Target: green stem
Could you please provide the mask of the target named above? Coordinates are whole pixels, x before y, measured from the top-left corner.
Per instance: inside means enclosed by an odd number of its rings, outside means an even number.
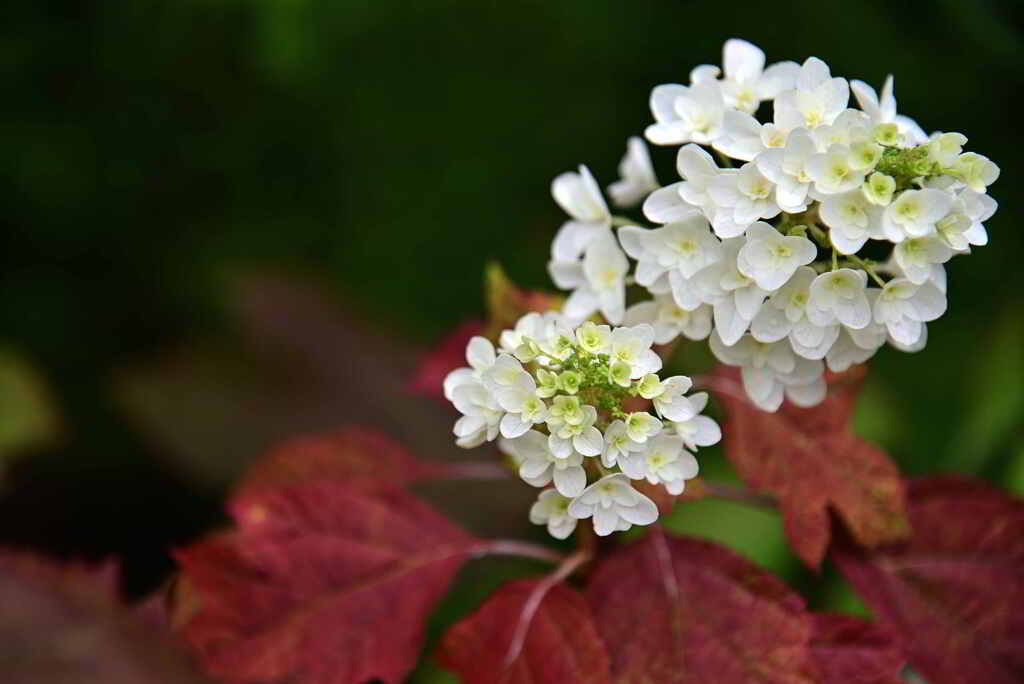
[[[833,246],[832,251],[832,269],[833,271],[838,269],[838,253],[837,251]]]
[[[731,159],[727,156],[716,149],[713,150],[713,151],[720,164],[724,168],[733,168],[733,164]]]
[[[848,255],[847,258],[867,272],[877,284],[884,288],[886,286],[886,282],[877,274],[871,264],[856,255]]]

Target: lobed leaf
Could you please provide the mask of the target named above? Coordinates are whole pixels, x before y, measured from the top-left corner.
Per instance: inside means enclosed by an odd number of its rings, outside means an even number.
[[[821,404],[812,408],[799,408],[787,402],[775,413],[763,412],[745,399],[732,371],[719,370],[715,383],[727,383],[732,391],[718,393],[725,405],[727,420],[723,430],[726,454],[742,479],[755,490],[776,497],[782,510],[786,535],[796,554],[810,567],[819,568],[831,538],[829,510],[836,511],[858,543],[871,547],[905,538],[909,532],[906,515],[904,483],[896,467],[883,451],[857,437],[852,431],[851,418],[861,378],[850,374],[831,377],[829,394]]]
[[[414,667],[422,646],[426,619],[477,541],[408,493],[392,487],[356,488],[334,480],[304,482],[276,489],[250,489],[235,497],[230,506],[238,530],[202,541],[177,553],[183,575],[181,630],[210,674],[232,682],[263,682],[285,680],[299,684],[359,684],[375,678],[387,683],[399,683]]]
[[[511,650],[526,607],[541,583],[537,581],[518,581],[502,586],[474,613],[451,628],[445,636],[441,646],[441,663],[459,674],[463,684],[529,684],[549,681],[564,684],[609,684],[609,661],[606,647],[600,638],[586,602],[578,592],[564,585],[556,585],[545,594],[530,620],[521,649]]]
[[[808,684],[817,681],[810,647],[811,623],[801,598],[776,578],[719,545],[697,540],[668,537],[655,533],[612,554],[598,565],[585,592],[600,633],[610,650],[612,681],[618,684],[657,682],[661,684],[684,684],[702,682],[735,683]]]
[[[842,615],[813,615],[813,631],[810,645],[812,657],[817,665],[821,684],[900,684],[904,681],[900,675],[905,662],[905,656],[892,635],[875,623],[858,618]]]
[[[878,617],[903,641],[912,664],[931,684],[1007,684],[1024,680],[1024,503],[982,483],[959,478],[943,477],[912,481],[909,490],[909,515],[914,534],[904,543],[866,551],[846,543],[834,553],[840,570]]]
[[[239,491],[249,491],[320,479],[336,479],[345,481],[351,486],[371,486],[382,483],[400,485],[443,473],[444,464],[419,460],[413,457],[404,446],[382,432],[359,426],[348,426],[336,431],[309,435],[291,439],[274,449],[262,460],[250,467],[239,485]]]

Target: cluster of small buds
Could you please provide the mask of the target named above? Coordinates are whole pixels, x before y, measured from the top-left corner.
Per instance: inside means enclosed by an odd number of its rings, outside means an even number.
[[[498,349],[486,337],[471,338],[465,356],[470,367],[453,370],[444,381],[444,394],[462,414],[454,426],[457,445],[469,448],[500,437],[499,447],[517,466],[520,477],[532,486],[545,488],[529,513],[532,522],[545,525],[553,536],[563,539],[574,531],[578,520],[591,518],[598,536],[655,522],[659,509],[652,500],[632,487],[631,480],[643,480],[663,487],[672,495],[682,494],[687,480],[697,476],[696,448],[716,443],[722,435],[714,420],[701,414],[709,399],[704,392],[686,396],[692,385],[686,376],[658,377],[663,361],[652,348],[657,336],[655,327],[645,323],[614,328],[589,321],[578,324],[558,313],[530,313],[500,335]],[[638,407],[653,406],[654,414]]]
[[[762,50],[736,38],[725,43],[723,69],[706,64],[691,71],[690,83],[655,86],[649,102],[655,121],[644,133],[656,145],[679,145],[676,168],[682,180],[660,188],[643,140],[631,138],[619,170],[623,177],[607,189],[618,207],[643,203],[643,214],[658,227],[645,227],[611,214],[596,181],[586,167],[556,177],[551,188],[555,200],[570,216],[553,241],[549,272],[558,287],[571,291],[563,311],[579,321],[598,312],[611,324],[652,324],[660,344],[680,334],[692,339],[709,339],[712,351],[721,362],[741,367],[744,387],[751,400],[764,410],[775,411],[786,397],[798,405],[812,406],[824,399],[824,368],[838,372],[868,359],[886,342],[903,351],[917,351],[927,343],[927,325],[946,310],[946,261],[988,241],[983,223],[996,211],[996,202],[985,193],[1000,171],[987,157],[962,150],[968,138],[957,132],[926,135],[913,120],[897,114],[891,75],[879,94],[864,82],[835,77],[820,59],[766,65]],[[634,284],[645,289],[653,298],[626,308],[626,288]],[[754,115],[766,103],[772,103],[772,121],[759,122]],[[848,108],[851,89],[860,109]]]

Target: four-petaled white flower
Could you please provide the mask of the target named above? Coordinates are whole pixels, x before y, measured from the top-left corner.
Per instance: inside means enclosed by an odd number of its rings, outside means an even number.
[[[916,284],[904,278],[897,278],[888,282],[879,294],[874,305],[874,319],[877,323],[885,325],[889,336],[897,342],[908,347],[916,344],[924,333],[924,323],[934,320],[941,316],[946,310],[946,296],[932,283]]]
[[[809,57],[800,68],[794,89],[785,91],[775,98],[775,115],[776,123],[789,130],[801,127],[811,128],[832,123],[847,106],[849,98],[849,85],[844,78],[833,78],[827,65],[821,60],[815,57]]]
[[[658,145],[681,144],[692,141],[701,144],[710,144],[720,135],[725,106],[720,85],[715,81],[703,81],[688,87],[676,84],[660,85],[653,89],[650,99],[650,107],[656,123],[647,127],[645,134],[649,141]]]
[[[633,488],[627,476],[621,473],[607,475],[587,487],[569,506],[569,514],[578,519],[593,518],[594,532],[599,536],[606,536],[615,531],[628,529],[633,525],[647,525],[652,523],[658,518],[658,510],[653,501]]]
[[[811,322],[819,326],[826,326],[838,321],[849,328],[860,329],[867,326],[871,318],[871,310],[866,293],[867,276],[864,271],[847,268],[842,268],[818,275],[810,285],[806,315]]]
[[[813,262],[817,254],[817,249],[813,243],[804,236],[784,236],[767,223],[757,222],[750,226],[746,234],[746,242],[737,254],[737,269],[744,275],[754,280],[758,287],[767,291],[775,291],[788,282],[798,268]]]
[[[679,306],[671,296],[657,295],[650,300],[637,303],[628,308],[623,321],[625,325],[630,326],[646,323],[652,325],[655,333],[653,341],[657,344],[666,344],[681,335],[691,340],[704,340],[710,334],[712,325],[711,308],[704,303],[689,311]]]
[[[880,97],[872,87],[863,81],[855,80],[850,81],[850,88],[862,110],[869,116],[873,124],[894,124],[902,136],[904,142],[913,145],[924,143],[929,138],[912,118],[896,114],[897,105],[893,92],[893,76],[889,75],[883,85]]]
[[[782,211],[774,199],[775,184],[759,170],[755,163],[746,163],[734,174],[719,174],[709,184],[708,191],[716,207],[712,224],[717,235],[723,238],[729,238],[741,235],[754,222],[760,219],[768,219],[776,216]]]
[[[909,238],[922,237],[936,233],[936,223],[946,215],[952,207],[954,198],[948,193],[932,188],[925,188],[918,190],[906,190],[891,202],[884,211],[882,219],[882,227],[887,239],[897,243]]]
[[[613,330],[610,347],[610,356],[613,361],[627,365],[630,370],[629,378],[638,379],[649,373],[656,373],[662,366],[661,358],[651,349],[654,339],[654,328],[646,323],[630,327],[621,327]]]
[[[683,493],[686,480],[695,477],[698,471],[698,465],[695,457],[683,448],[683,438],[677,434],[663,432],[651,440],[642,451],[631,453],[624,457],[620,464],[623,472],[632,479],[645,479],[652,484],[664,484],[667,491],[674,496]]]

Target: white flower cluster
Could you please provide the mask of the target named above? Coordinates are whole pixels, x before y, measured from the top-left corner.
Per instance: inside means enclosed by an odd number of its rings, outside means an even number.
[[[751,400],[764,410],[775,411],[785,398],[805,407],[820,402],[825,395],[824,370],[842,371],[871,357],[886,341],[904,352],[922,349],[927,339],[926,325],[946,310],[945,261],[988,242],[984,223],[997,208],[985,189],[999,176],[999,168],[986,157],[962,150],[967,138],[957,132],[926,135],[916,123],[897,114],[891,76],[878,94],[866,83],[835,77],[819,58],[765,65],[764,52],[748,42],[732,38],[724,46],[723,69],[705,64],[691,71],[690,84],[655,86],[649,102],[656,122],[646,129],[647,140],[658,145],[678,145],[677,168],[681,181],[659,188],[646,147],[640,138],[631,138],[619,170],[622,178],[607,189],[619,207],[643,202],[643,214],[658,227],[641,227],[611,214],[598,185],[586,167],[556,177],[551,188],[555,200],[570,216],[553,241],[549,273],[560,288],[573,291],[565,303],[565,315],[582,320],[598,311],[610,324],[651,324],[658,343],[667,343],[680,334],[692,339],[710,338],[710,347],[721,362],[741,367],[744,387]],[[653,298],[626,308],[626,288],[634,284],[646,289]],[[754,116],[767,103],[772,102],[772,121],[760,122]],[[848,108],[851,89],[860,109]]]
[[[501,334],[499,350],[484,337],[474,337],[467,346],[468,367],[452,371],[443,382],[445,395],[463,415],[453,427],[459,447],[473,447],[501,436],[500,448],[517,464],[521,478],[535,487],[546,487],[530,511],[530,520],[545,525],[553,536],[563,539],[573,532],[579,519],[591,518],[598,536],[655,522],[659,511],[652,500],[632,487],[631,480],[645,480],[677,496],[698,471],[694,450],[717,442],[721,435],[718,424],[701,413],[708,402],[706,392],[687,396],[692,381],[683,375],[660,379],[661,359],[652,349],[659,332],[649,323],[614,328],[589,321],[578,325],[563,315],[530,313]],[[657,415],[635,408],[643,399],[652,404]]]

